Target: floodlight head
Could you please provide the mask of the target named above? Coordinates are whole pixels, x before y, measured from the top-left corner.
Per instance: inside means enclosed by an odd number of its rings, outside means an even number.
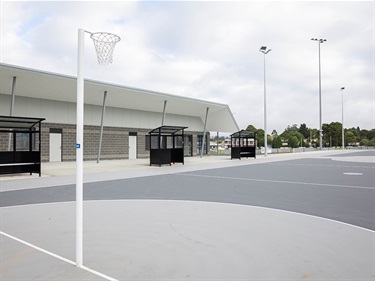
[[[263,47],[260,47],[259,51],[265,54],[266,54],[272,50],[270,49],[268,49],[268,51],[266,46],[261,46]]]
[[[324,39],[311,38],[311,40],[316,41],[320,42],[318,43],[322,43],[328,40]]]

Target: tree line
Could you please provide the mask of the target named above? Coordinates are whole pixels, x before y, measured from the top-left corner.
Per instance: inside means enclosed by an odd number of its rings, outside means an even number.
[[[299,125],[295,124],[289,126],[280,134],[274,129],[270,135],[267,134],[267,144],[272,146],[274,148],[280,148],[284,146],[293,148],[302,147],[320,147],[319,130],[315,128],[308,128],[305,123]],[[354,128],[344,128],[344,136],[345,146],[375,146],[375,129],[368,130],[352,127]],[[342,147],[342,123],[338,122],[332,122],[329,124],[322,124],[322,147]],[[248,125],[246,129],[247,130],[256,132],[257,142],[257,146],[260,147],[264,146],[264,130],[255,128],[253,125]]]

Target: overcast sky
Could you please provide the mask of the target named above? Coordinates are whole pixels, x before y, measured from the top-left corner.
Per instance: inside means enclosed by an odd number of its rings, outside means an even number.
[[[269,135],[275,128],[280,135],[288,125],[305,123],[309,128],[319,128],[319,93],[318,56],[319,43],[310,38],[323,38],[328,40],[321,45],[322,101],[322,123],[341,122],[341,87],[345,87],[344,94],[344,124],[346,128],[359,126],[364,129],[374,129],[374,1],[333,1],[329,2],[303,1],[244,1],[240,2],[192,1],[118,1],[114,2],[106,1],[93,2],[89,1],[40,1],[1,1],[1,62],[75,76],[77,72],[77,41],[79,28],[94,32],[103,31],[118,34],[121,38],[114,51],[114,63],[108,66],[98,66],[94,47],[89,35],[85,35],[85,78],[144,89],[208,100],[229,105],[240,128],[244,129],[250,124],[263,129],[264,65],[264,55],[258,50],[263,45],[273,50],[266,55],[267,113],[267,130]]]

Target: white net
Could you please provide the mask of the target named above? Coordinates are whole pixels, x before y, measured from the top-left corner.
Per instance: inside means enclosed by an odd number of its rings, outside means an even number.
[[[116,43],[120,41],[121,39],[120,37],[114,34],[103,32],[99,32],[95,33],[92,33],[90,37],[92,38],[94,43],[97,55],[98,63],[101,65],[107,65],[113,62],[113,51],[116,44]]]

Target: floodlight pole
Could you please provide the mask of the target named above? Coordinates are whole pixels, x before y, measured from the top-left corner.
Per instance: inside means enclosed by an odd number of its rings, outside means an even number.
[[[311,38],[311,40],[316,41],[318,42],[319,56],[319,116],[320,130],[319,128],[320,136],[320,150],[322,150],[322,110],[321,91],[321,61],[320,48],[320,44],[328,40],[324,39]]]
[[[265,55],[269,53],[271,50],[272,49],[268,49],[268,51],[266,46],[262,46],[259,51],[263,53],[264,55],[264,137],[265,155],[266,158],[267,154],[267,118],[266,101],[266,62]]]
[[[341,87],[341,89],[340,89],[342,93],[342,150],[345,150],[344,134],[344,91],[345,87]]]
[[[78,54],[77,77],[77,94],[76,139],[76,267],[82,267],[83,263],[83,133],[84,111],[84,77],[83,72],[84,50],[84,30],[79,28],[78,33]]]

